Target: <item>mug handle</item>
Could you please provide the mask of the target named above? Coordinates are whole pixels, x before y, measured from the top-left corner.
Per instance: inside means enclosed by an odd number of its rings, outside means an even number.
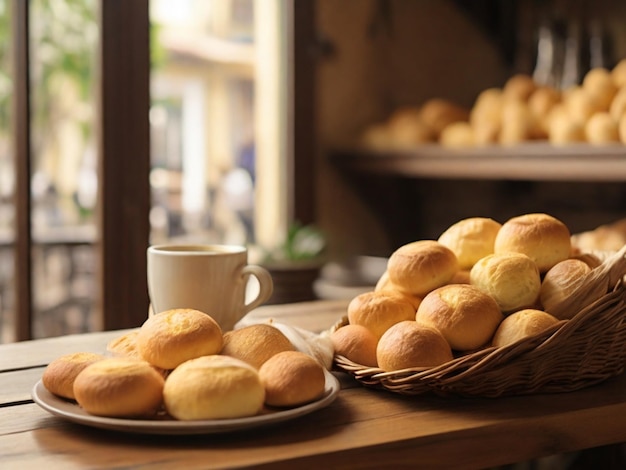
[[[256,265],[245,265],[242,271],[242,274],[246,282],[251,275],[255,277],[259,283],[259,291],[257,297],[249,303],[244,305],[244,314],[246,314],[255,308],[261,305],[270,298],[273,292],[273,281],[270,273],[263,267]]]

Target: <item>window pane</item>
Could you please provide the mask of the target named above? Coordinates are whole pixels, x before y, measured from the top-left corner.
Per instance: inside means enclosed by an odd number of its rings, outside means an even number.
[[[153,194],[151,221],[153,243],[175,239],[190,239],[208,243],[228,243],[245,244],[254,242],[255,140],[254,111],[255,102],[254,63],[254,0],[185,1],[175,0],[154,0],[150,3],[153,32],[152,107],[150,117],[152,132],[152,160],[151,183]]]
[[[15,177],[10,120],[12,101],[11,53],[12,49],[11,34],[11,18],[8,0],[0,0],[0,35],[3,39],[0,43],[0,342],[10,342],[15,340],[13,334],[15,318],[13,293],[14,263],[13,259],[14,221],[14,209],[13,198],[15,182]]]
[[[97,176],[95,121],[95,65],[97,58],[98,29],[96,15],[98,3],[94,0],[32,0],[31,5],[31,31],[32,187],[33,266],[34,338],[92,330],[96,322],[93,316],[96,284],[94,280],[95,253],[93,244],[96,232],[94,214],[96,204]]]

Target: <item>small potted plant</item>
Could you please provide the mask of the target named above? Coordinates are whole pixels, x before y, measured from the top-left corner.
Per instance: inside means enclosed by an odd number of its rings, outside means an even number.
[[[295,221],[288,229],[285,240],[280,244],[272,249],[266,251],[261,263],[271,274],[274,284],[274,293],[267,303],[274,304],[312,300],[316,298],[313,287],[314,282],[318,277],[323,264],[323,256],[326,246],[326,238],[318,228],[312,225],[304,225]]]

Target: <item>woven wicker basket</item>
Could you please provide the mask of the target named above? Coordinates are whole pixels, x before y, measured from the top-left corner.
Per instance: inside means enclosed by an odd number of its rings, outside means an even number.
[[[577,312],[572,319],[562,321],[540,334],[501,348],[491,347],[459,357],[439,366],[428,368],[414,368],[390,372],[357,364],[337,354],[334,360],[335,367],[350,374],[363,385],[407,395],[415,395],[431,392],[440,395],[487,397],[572,391],[595,384],[622,373],[626,364],[626,288],[623,282],[626,271],[626,247],[610,256],[591,272],[577,291],[558,306],[559,311]],[[334,330],[348,323],[345,316],[335,325]]]

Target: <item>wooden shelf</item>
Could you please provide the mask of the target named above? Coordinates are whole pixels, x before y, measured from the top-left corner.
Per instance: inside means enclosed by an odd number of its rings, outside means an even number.
[[[435,144],[428,144],[405,150],[394,149],[387,151],[369,149],[358,145],[347,145],[333,148],[330,152],[330,158],[336,165],[349,170],[391,176],[450,179],[521,180],[544,181],[566,181],[613,182],[626,181],[626,145],[618,145],[594,146],[589,144],[575,144],[559,147],[542,142],[533,142],[511,147],[494,146],[468,149],[447,149]]]

